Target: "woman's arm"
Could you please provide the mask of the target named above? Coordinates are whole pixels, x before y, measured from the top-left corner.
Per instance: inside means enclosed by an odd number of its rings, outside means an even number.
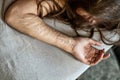
[[[72,53],[72,48],[75,43],[74,39],[65,35],[64,35],[61,33],[52,28],[48,25],[45,23],[44,22],[38,15],[39,15],[40,11],[44,11],[43,12],[42,16],[44,16],[51,12],[51,11],[55,11],[52,9],[54,9],[58,10],[55,8],[53,8],[54,6],[52,2],[44,2],[42,3],[42,7],[38,6],[35,0],[18,0],[14,3],[13,3],[7,11],[5,17],[5,21],[12,27],[13,27],[18,30],[35,38],[42,41],[46,42],[50,44],[58,47],[68,52]],[[50,6],[47,4],[50,3]],[[48,7],[53,7],[51,8]],[[47,12],[46,10],[47,8]]]
[[[50,5],[49,6],[46,2],[40,3],[43,5],[41,6],[37,5],[37,4],[36,0],[18,0],[14,3],[13,3],[7,11],[5,17],[5,21],[12,27],[16,29],[37,39],[45,42],[58,47],[70,53],[76,58],[82,62],[89,65],[95,65],[99,62],[104,58],[106,58],[110,56],[108,55],[104,55],[104,50],[98,50],[92,47],[91,45],[99,45],[101,44],[93,40],[86,38],[73,38],[63,34],[50,27],[50,26],[45,23],[44,22],[39,16],[39,15],[42,10],[42,16],[44,16],[51,12],[55,10],[57,10],[57,6],[56,8],[52,8],[55,6],[54,4],[50,2],[52,4]],[[60,1],[65,1],[63,0],[57,0]],[[61,2],[61,4],[59,3],[61,6],[62,7]],[[51,8],[49,7],[51,6]]]

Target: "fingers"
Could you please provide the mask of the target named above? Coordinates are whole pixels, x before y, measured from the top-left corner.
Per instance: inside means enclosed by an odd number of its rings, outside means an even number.
[[[110,54],[104,54],[103,58],[104,60],[110,57]]]
[[[110,54],[104,54],[103,58],[104,60],[110,57]],[[101,50],[105,53],[105,49]]]
[[[104,53],[101,49],[99,52],[100,53],[96,53],[98,54],[94,59],[91,63],[90,65],[93,66],[97,64],[103,59]]]
[[[95,59],[94,64],[98,64],[103,58],[104,54],[105,53],[101,50],[97,57],[96,56],[96,61]]]
[[[101,61],[106,59],[110,57],[110,54],[105,54],[105,50],[103,49],[104,50],[100,50],[97,54],[97,56],[93,57],[90,63],[91,66],[93,66],[97,64]]]
[[[99,42],[91,39],[89,41],[91,45],[95,45],[100,46],[103,44]]]
[[[110,54],[105,54],[104,48],[103,50],[90,51],[90,52],[83,60],[82,58],[82,62],[88,65],[92,66],[96,65],[101,61],[110,57]],[[92,53],[91,54],[91,52],[92,52]]]
[[[87,59],[89,63],[88,64],[92,66],[93,65],[95,65],[101,61],[103,57],[104,53],[104,51],[102,50],[98,50],[92,47],[91,47],[89,51],[89,53],[88,51],[85,57],[85,59]]]

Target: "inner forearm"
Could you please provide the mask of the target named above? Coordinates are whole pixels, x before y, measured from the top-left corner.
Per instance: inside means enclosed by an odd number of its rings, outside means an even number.
[[[44,21],[37,16],[36,15],[28,14],[26,15],[21,18],[14,18],[14,20],[10,22],[8,22],[8,24],[20,31],[33,37],[37,39],[45,42],[58,47],[65,50],[66,51],[71,53],[72,52],[72,48],[74,44],[74,41],[72,37],[69,37],[59,32],[52,28],[48,25],[45,23],[44,22]]]

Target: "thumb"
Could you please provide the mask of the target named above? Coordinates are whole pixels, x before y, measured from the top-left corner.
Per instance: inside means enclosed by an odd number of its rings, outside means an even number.
[[[104,60],[110,57],[110,54],[104,54],[103,58]]]

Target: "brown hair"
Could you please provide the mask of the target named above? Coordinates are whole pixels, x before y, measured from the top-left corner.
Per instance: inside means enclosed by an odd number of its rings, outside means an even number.
[[[87,37],[92,37],[95,31],[96,28],[99,33],[101,38],[101,39],[104,43],[109,45],[112,44],[117,44],[115,43],[120,42],[120,40],[116,41],[117,42],[112,42],[112,41],[106,38],[102,32],[101,28],[105,30],[115,32],[113,33],[119,34],[119,36],[120,38],[120,33],[119,33],[120,31],[120,0],[67,0],[67,1],[64,7],[61,11],[61,12],[58,13],[53,16],[55,16],[60,19],[61,19],[66,22],[68,22],[75,31],[77,34],[77,36],[80,36],[77,31],[77,29],[90,29],[90,35]],[[78,8],[81,7],[91,14],[97,17],[102,20],[100,23],[93,25],[89,25],[89,22],[88,22],[82,17],[76,14],[76,9]]]
[[[56,4],[59,10],[59,12],[54,12],[48,15],[51,16],[52,16],[65,22],[69,23],[71,26],[75,31],[78,37],[79,36],[80,36],[77,31],[77,29],[83,29],[81,30],[87,29],[91,30],[89,31],[90,35],[86,37],[93,37],[95,30],[97,30],[99,32],[101,39],[104,43],[109,45],[111,44],[115,44],[119,42],[120,40],[119,38],[119,40],[115,42],[110,40],[111,39],[107,39],[105,35],[102,32],[102,30],[112,31],[113,32],[120,35],[120,3],[119,5],[120,1],[120,0],[66,0],[66,3],[63,9],[61,9],[59,5],[53,0],[50,1],[52,1]],[[85,10],[89,13],[95,16],[99,19],[101,19],[101,22],[94,25],[90,25],[88,21],[87,21],[81,16],[77,14],[76,13],[76,9],[80,7],[83,8]]]

